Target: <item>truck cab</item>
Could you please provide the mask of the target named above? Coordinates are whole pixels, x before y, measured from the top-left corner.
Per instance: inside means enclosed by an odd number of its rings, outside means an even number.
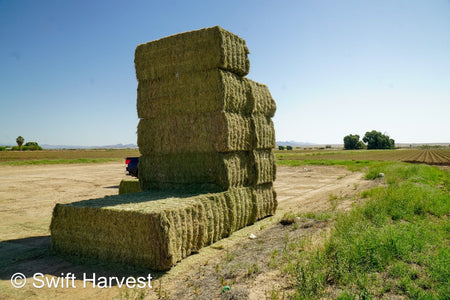
[[[138,178],[138,167],[139,157],[127,157],[125,160],[126,167],[126,171],[128,171],[128,175]]]

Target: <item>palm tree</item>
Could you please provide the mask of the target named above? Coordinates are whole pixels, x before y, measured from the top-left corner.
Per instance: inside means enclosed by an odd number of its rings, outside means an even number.
[[[18,144],[19,148],[20,151],[24,142],[24,138],[21,136],[20,136],[16,138],[16,143]]]

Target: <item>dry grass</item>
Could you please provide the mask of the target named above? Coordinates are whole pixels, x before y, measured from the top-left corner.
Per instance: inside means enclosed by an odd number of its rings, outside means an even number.
[[[86,150],[76,149],[74,150],[54,150],[32,151],[0,151],[0,163],[19,161],[46,160],[65,160],[88,159],[115,159],[119,160],[131,156],[140,156],[139,149],[106,149]]]

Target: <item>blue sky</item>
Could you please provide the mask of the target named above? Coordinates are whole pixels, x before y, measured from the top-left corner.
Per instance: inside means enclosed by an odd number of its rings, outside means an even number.
[[[398,142],[407,143],[450,142],[450,1],[446,0],[366,0],[255,1],[98,1],[0,0],[0,144],[15,144],[16,137],[21,135],[28,141],[36,141],[41,144],[98,145],[136,143],[136,129],[138,121],[136,110],[136,81],[134,69],[134,51],[137,45],[177,33],[218,25],[244,38],[250,50],[251,65],[249,78],[268,85],[278,107],[274,120],[277,140],[292,140],[316,143],[341,143],[344,136],[351,133],[361,135],[374,129],[388,134]]]

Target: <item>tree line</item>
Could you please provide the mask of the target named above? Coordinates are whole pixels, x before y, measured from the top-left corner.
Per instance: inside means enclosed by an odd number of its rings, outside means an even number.
[[[350,134],[344,137],[344,149],[346,150],[363,149],[367,148],[368,149],[395,149],[395,141],[387,135],[382,133],[375,130],[371,130],[373,131],[366,132],[361,142],[360,136],[356,134]]]
[[[20,136],[16,138],[16,140],[17,146],[9,147],[0,147],[0,151],[6,151],[10,150],[15,151],[26,151],[30,150],[31,151],[38,150],[42,150],[44,149],[40,146],[39,146],[37,142],[28,142],[24,144],[25,140],[22,136]]]

